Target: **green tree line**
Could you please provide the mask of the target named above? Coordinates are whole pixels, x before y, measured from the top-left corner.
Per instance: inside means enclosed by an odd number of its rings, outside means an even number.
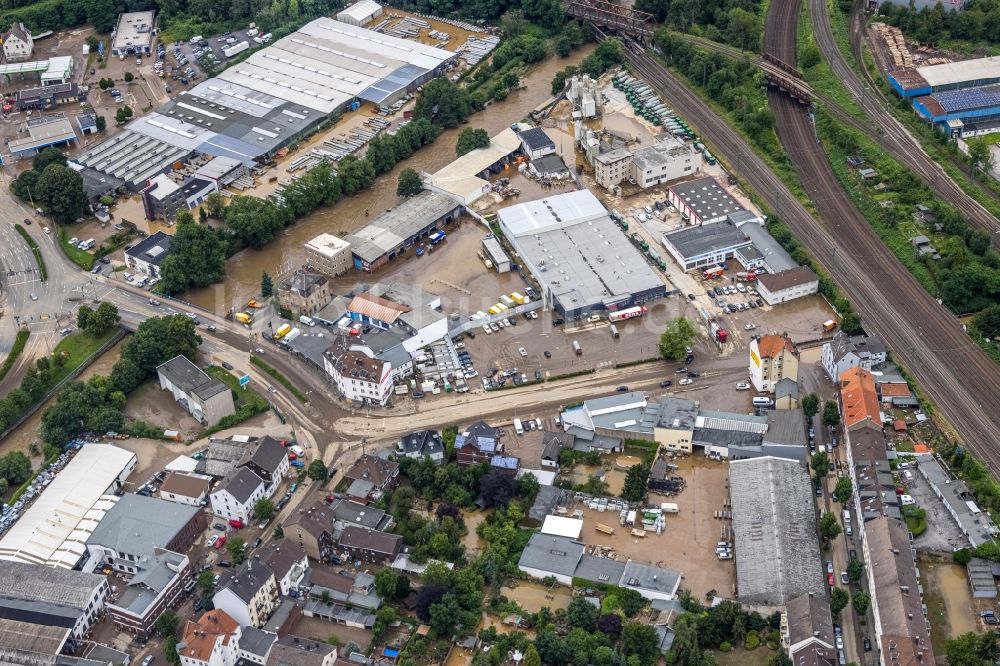
[[[1000,44],[1000,0],[970,0],[963,11],[946,11],[939,2],[933,8],[925,7],[919,10],[911,7],[909,2],[897,0],[896,2],[882,2],[879,7],[879,18],[884,21],[899,28],[910,38],[924,44],[935,46],[942,43],[956,40],[995,45]],[[850,0],[840,0],[846,2],[848,11],[851,5]]]

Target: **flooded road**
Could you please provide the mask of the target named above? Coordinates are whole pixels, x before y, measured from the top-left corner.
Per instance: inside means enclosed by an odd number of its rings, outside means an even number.
[[[181,298],[196,305],[221,313],[259,293],[261,274],[265,270],[273,277],[281,275],[304,263],[303,243],[321,233],[345,234],[354,232],[380,213],[398,204],[400,200],[395,194],[398,175],[405,167],[421,172],[435,172],[455,159],[454,148],[460,127],[444,132],[432,145],[421,150],[378,179],[372,188],[301,219],[288,228],[265,248],[259,251],[244,250],[227,261],[225,283],[190,292]],[[486,129],[491,136],[521,119],[551,96],[551,80],[557,72],[569,65],[575,65],[592,52],[594,45],[589,43],[566,58],[550,58],[531,70],[524,80],[526,88],[511,94],[504,101],[490,105],[486,110],[470,117],[468,126]],[[365,277],[367,282],[379,278],[377,274]]]

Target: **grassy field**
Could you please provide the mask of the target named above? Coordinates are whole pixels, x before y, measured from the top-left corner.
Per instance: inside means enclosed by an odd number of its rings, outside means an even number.
[[[117,334],[118,329],[113,329],[104,335],[96,337],[86,332],[81,332],[65,337],[58,343],[53,351],[53,355],[67,355],[67,362],[61,369],[56,381],[60,381],[78,367],[92,354]]]
[[[22,328],[17,332],[14,344],[10,352],[0,368],[0,381],[6,376],[23,351],[31,332],[26,328]]]
[[[206,373],[215,378],[220,380],[232,389],[236,394],[236,406],[237,410],[244,406],[249,406],[261,411],[267,408],[268,402],[255,390],[249,387],[245,388],[240,387],[238,378],[221,367],[212,365],[205,369]]]
[[[741,648],[736,648],[726,654],[718,650],[711,652],[719,666],[765,666],[769,657],[774,653],[765,647],[761,646],[754,650],[748,651]]]
[[[64,227],[59,227],[59,235],[61,247],[68,258],[82,268],[86,270],[92,270],[95,260],[95,256],[74,246],[69,244],[69,233]]]

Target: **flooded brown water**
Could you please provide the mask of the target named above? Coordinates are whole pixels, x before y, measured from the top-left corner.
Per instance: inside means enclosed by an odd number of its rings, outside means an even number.
[[[517,603],[526,611],[530,613],[538,613],[542,607],[547,607],[554,611],[560,608],[567,608],[572,598],[572,594],[569,588],[563,587],[549,588],[538,583],[520,581],[514,588],[505,586],[501,588],[501,593],[509,599]]]
[[[455,159],[454,148],[459,129],[452,129],[444,132],[432,145],[421,150],[378,179],[372,188],[299,220],[261,251],[244,250],[227,261],[225,283],[190,292],[183,298],[198,306],[223,312],[234,305],[245,301],[259,292],[261,273],[266,271],[273,276],[281,275],[304,263],[303,243],[323,232],[343,234],[354,232],[378,214],[398,204],[400,200],[395,194],[398,175],[405,167],[421,172],[435,172]],[[504,101],[492,104],[485,111],[471,116],[468,125],[485,129],[491,136],[520,120],[550,97],[551,80],[558,71],[571,64],[575,65],[592,52],[594,45],[587,45],[566,58],[550,58],[533,69],[523,81],[525,88],[509,95]]]

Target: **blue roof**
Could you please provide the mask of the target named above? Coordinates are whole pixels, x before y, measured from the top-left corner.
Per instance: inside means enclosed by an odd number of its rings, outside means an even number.
[[[255,146],[238,139],[222,134],[215,134],[198,146],[195,150],[200,153],[206,153],[213,156],[226,156],[240,161],[249,167],[256,164],[254,158],[264,154],[265,148]]]
[[[983,87],[935,93],[932,96],[946,112],[950,113],[994,107],[1000,107],[1000,85]]]
[[[486,437],[476,437],[474,438],[469,438],[469,443],[475,446],[483,453],[493,453],[497,448],[497,440]],[[463,434],[456,436],[455,447],[457,449],[462,448],[467,442],[467,437]]]
[[[519,465],[519,458],[510,456],[495,455],[491,460],[491,466],[504,469],[518,469]]]

